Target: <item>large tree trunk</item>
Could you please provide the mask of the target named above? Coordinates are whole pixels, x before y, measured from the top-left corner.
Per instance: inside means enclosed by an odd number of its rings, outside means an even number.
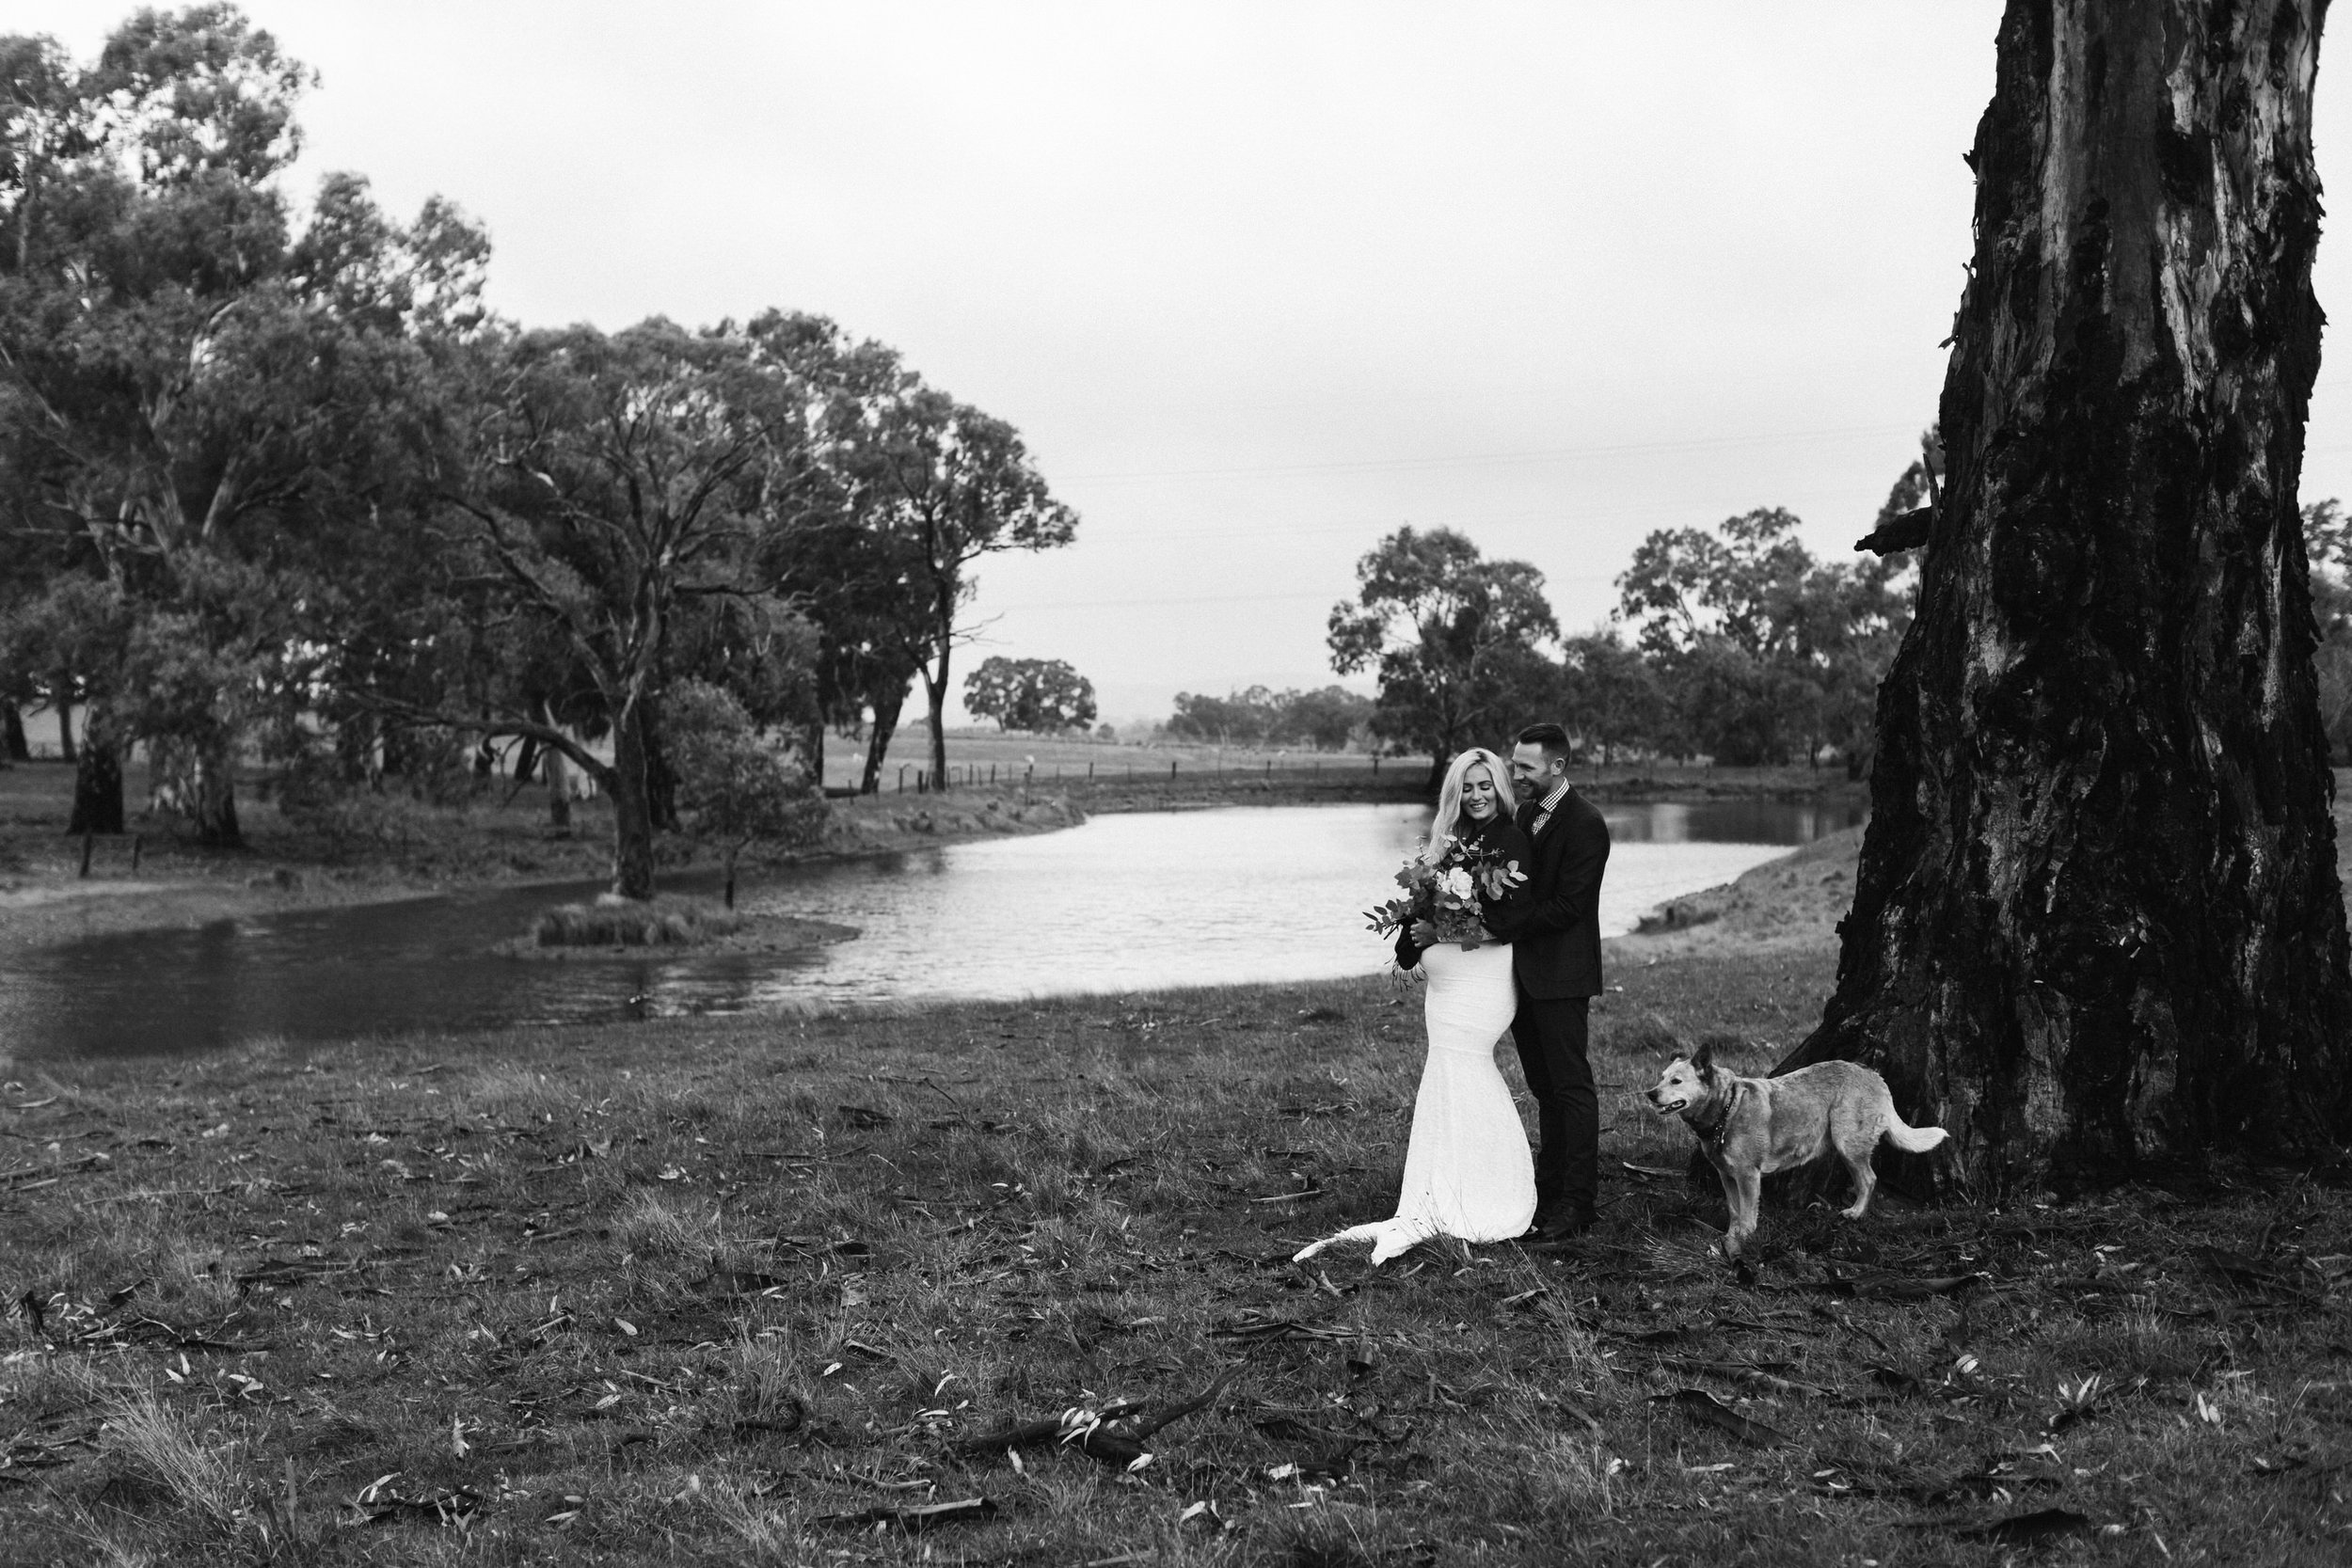
[[[571,809],[565,754],[558,746],[548,746],[544,749],[541,759],[547,784],[550,829],[567,836],[571,827]],[[550,728],[556,727],[556,721],[548,705],[544,701],[537,705],[537,718]],[[526,746],[532,743],[526,737]]]
[[[1880,1067],[1906,1114],[1950,1129],[1963,1182],[1985,1196],[2080,1182],[2222,1148],[2280,1152],[2320,1148],[2352,1129],[2352,992],[2312,655],[2316,642],[2296,494],[2322,318],[2309,286],[2320,212],[2310,126],[2318,21],[2292,0],[2011,0],[2000,29],[1996,92],[1977,134],[1977,247],[1940,410],[1950,473],[1924,558],[1918,613],[1880,696],[1870,822],[1834,995],[1820,1026],[1781,1069],[1837,1056]]]
[[[614,823],[614,867],[612,892],[622,897],[647,901],[654,895],[653,832],[643,743],[644,726],[633,704],[615,714],[612,731],[614,757],[610,778],[605,783],[612,801]]]
[[[83,742],[75,758],[76,770],[73,801],[67,832],[71,834],[96,833],[118,834],[123,832],[125,820],[120,748],[110,719],[102,705],[93,704],[87,711]]]
[[[224,739],[192,749],[187,792],[189,809],[199,843],[211,847],[244,848],[236,806],[234,784],[234,761],[237,748],[233,739]]]
[[[53,704],[59,732],[60,757],[69,762],[79,762],[72,722],[72,704],[67,685],[61,680],[53,685]]]
[[[655,830],[675,832],[680,827],[676,803],[677,779],[668,760],[660,730],[658,706],[650,699],[640,701],[637,710],[644,773],[648,820]]]
[[[550,828],[560,833],[568,834],[571,827],[571,814],[565,759],[561,750],[550,747],[544,753],[542,764],[548,788],[548,800]]]
[[[880,774],[901,714],[907,689],[902,685],[892,694],[873,699],[874,713],[860,792],[870,795],[878,793]]]
[[[29,744],[24,726],[22,714],[17,705],[11,702],[0,702],[0,760],[10,762],[28,762],[30,758]]]
[[[922,674],[929,712],[931,787],[937,791],[948,788],[946,757],[944,731],[944,713],[948,689],[948,649],[944,640],[937,655],[937,677],[935,681],[928,668]]]

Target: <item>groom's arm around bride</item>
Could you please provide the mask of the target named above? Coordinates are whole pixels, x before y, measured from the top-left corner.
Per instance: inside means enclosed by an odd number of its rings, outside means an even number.
[[[1603,990],[1598,917],[1599,894],[1610,848],[1609,832],[1598,811],[1576,793],[1566,780],[1567,738],[1560,725],[1540,723],[1521,732],[1511,760],[1515,789],[1520,799],[1518,822],[1533,842],[1526,896],[1491,925],[1498,939],[1512,942],[1518,1003],[1512,1032],[1528,1086],[1538,1106],[1537,1229],[1552,1236],[1571,1235],[1591,1226],[1597,1194],[1597,1101],[1587,1053],[1589,999]]]

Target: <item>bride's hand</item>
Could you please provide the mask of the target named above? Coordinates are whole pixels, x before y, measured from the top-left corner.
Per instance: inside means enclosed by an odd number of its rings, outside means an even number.
[[[1408,929],[1408,936],[1414,946],[1423,949],[1436,945],[1438,940],[1436,928],[1429,920],[1418,919],[1412,922]]]

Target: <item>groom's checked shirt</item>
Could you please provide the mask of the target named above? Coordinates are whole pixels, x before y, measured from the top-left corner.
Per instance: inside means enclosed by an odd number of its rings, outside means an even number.
[[[1529,826],[1530,838],[1540,832],[1571,787],[1565,774],[1551,791],[1539,802],[1537,810]]]

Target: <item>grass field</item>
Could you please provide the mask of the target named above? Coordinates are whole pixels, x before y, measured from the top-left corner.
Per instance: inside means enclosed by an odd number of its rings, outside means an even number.
[[[2256,1169],[2004,1212],[1887,1208],[1860,1224],[1769,1209],[1752,1278],[1705,1251],[1721,1205],[1680,1180],[1689,1138],[1638,1106],[1663,1034],[1728,1036],[1757,1067],[1809,1027],[1831,980],[1825,950],[1644,961],[1625,945],[1595,1022],[1605,1128],[1604,1227],[1566,1255],[1432,1246],[1375,1274],[1355,1255],[1288,1264],[1295,1245],[1390,1204],[1421,1053],[1418,992],[1382,981],[771,1022],[710,1020],[59,1070],[0,1069],[0,1291],[19,1307],[0,1338],[0,1558],[13,1563],[1848,1563],[2055,1561],[2342,1563],[2352,1537],[2343,1484],[2352,1454],[2352,1205],[2342,1186]]]

